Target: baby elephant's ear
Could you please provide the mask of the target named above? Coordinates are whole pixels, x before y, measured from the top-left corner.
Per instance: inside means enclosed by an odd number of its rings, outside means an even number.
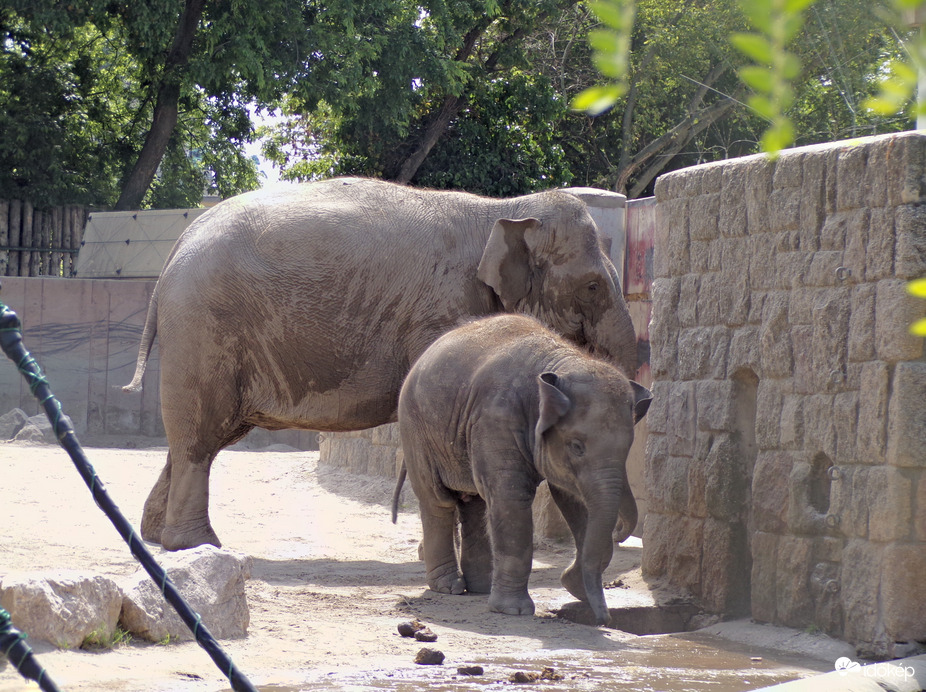
[[[567,395],[559,388],[559,377],[553,372],[544,372],[538,376],[538,382],[540,398],[540,412],[535,432],[538,443],[543,434],[560,420],[570,410],[571,402]]]
[[[634,393],[634,402],[633,409],[634,423],[639,422],[646,414],[652,401],[653,396],[650,390],[636,382],[631,380],[629,381]]]

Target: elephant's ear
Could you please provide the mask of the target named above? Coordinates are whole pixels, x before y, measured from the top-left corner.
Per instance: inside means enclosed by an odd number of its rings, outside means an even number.
[[[493,289],[502,302],[506,310],[513,311],[517,302],[529,294],[532,263],[533,232],[541,226],[541,222],[534,218],[516,220],[501,219],[496,222],[490,234],[477,270],[477,277]]]
[[[539,395],[539,416],[535,431],[535,440],[538,444],[542,435],[566,415],[570,409],[572,404],[569,398],[559,387],[559,377],[553,372],[544,372],[538,376]]]
[[[635,423],[639,422],[647,413],[653,398],[653,396],[650,390],[636,382],[631,380],[629,381],[634,393],[633,418]]]

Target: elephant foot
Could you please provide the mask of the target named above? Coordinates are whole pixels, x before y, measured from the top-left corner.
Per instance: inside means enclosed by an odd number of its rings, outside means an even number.
[[[428,579],[428,588],[435,592],[456,595],[462,595],[466,590],[466,583],[461,575],[456,574],[454,575],[448,575],[441,577]]]
[[[561,582],[570,594],[580,601],[588,601],[581,570],[574,562],[563,573],[561,577]]]
[[[487,575],[474,575],[464,572],[464,579],[468,593],[481,594],[491,593],[491,573]]]
[[[161,535],[163,531],[165,523],[165,514],[162,509],[161,513],[149,511],[147,504],[141,520],[140,532],[143,540],[157,544],[161,544]]]
[[[161,531],[160,541],[163,548],[169,551],[174,551],[192,548],[206,544],[210,544],[220,548],[221,543],[210,524],[206,523],[190,524],[170,527],[166,527]]]
[[[534,603],[531,598],[526,592],[521,594],[499,594],[493,591],[489,598],[488,605],[490,611],[511,615],[533,615],[535,611]]]

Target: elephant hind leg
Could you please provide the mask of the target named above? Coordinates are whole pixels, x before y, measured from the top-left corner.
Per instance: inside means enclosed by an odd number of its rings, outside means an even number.
[[[487,530],[486,515],[486,501],[478,496],[468,496],[457,505],[461,528],[460,564],[467,591],[471,593],[487,593],[491,592],[493,563],[491,544]]]
[[[145,541],[160,544],[161,540],[161,534],[165,526],[168,497],[171,473],[171,456],[168,451],[167,460],[144,505],[141,523],[141,536]]]

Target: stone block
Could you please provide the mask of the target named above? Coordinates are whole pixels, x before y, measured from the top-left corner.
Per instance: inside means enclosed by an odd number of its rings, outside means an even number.
[[[827,214],[831,214],[839,211],[837,200],[838,192],[838,161],[840,152],[838,148],[831,148],[824,151],[825,163],[825,172],[824,176],[825,192],[825,209]]]
[[[800,462],[794,464],[788,479],[788,518],[787,522],[790,533],[798,535],[818,535],[824,532],[825,516],[824,512],[828,512],[830,500],[830,481],[827,475],[820,473],[822,465]]]
[[[687,506],[682,513],[694,518],[704,518],[708,516],[707,506],[705,493],[707,472],[705,455],[699,451],[689,462],[687,468],[688,472],[687,483]]]
[[[775,189],[769,194],[768,207],[770,217],[769,221],[771,229],[776,231],[795,230],[800,228],[800,215],[801,193],[799,188]]]
[[[755,435],[757,445],[759,449],[775,449],[780,446],[781,424],[781,415],[784,395],[778,380],[762,379],[759,384],[757,393]]]
[[[375,427],[371,429],[369,438],[372,444],[382,446],[398,448],[401,444],[398,424],[394,423]]]
[[[798,325],[791,328],[791,336],[793,361],[792,380],[795,393],[809,394],[817,390],[814,385],[813,342],[813,325]]]
[[[764,304],[769,292],[759,291],[750,291],[750,298],[749,313],[746,324],[761,325],[764,308]],[[775,291],[770,292],[775,294]]]
[[[850,643],[869,642],[874,640],[881,625],[879,596],[883,558],[883,546],[860,539],[850,539],[844,549],[839,581],[845,619],[845,637]]]
[[[245,581],[250,578],[251,558],[241,553],[205,545],[161,556],[161,564],[192,609],[202,617],[202,621],[217,639],[245,637],[249,623],[249,612],[245,594]],[[146,641],[159,642],[165,639],[193,640],[193,634],[163,597],[159,589],[142,568],[124,584],[125,598],[123,603],[121,621],[124,628]]]
[[[867,281],[877,281],[894,276],[895,243],[895,218],[896,210],[891,208],[870,210],[870,223],[865,251],[865,277]]]
[[[897,466],[926,467],[926,362],[900,362],[894,369],[893,384],[888,413],[887,442],[887,458],[889,463]]]
[[[810,577],[813,566],[813,538],[792,536],[780,536],[777,547],[776,608],[777,622],[786,626],[796,628],[804,628],[811,624],[814,613],[814,605],[811,598]]]
[[[569,542],[573,537],[567,524],[551,495],[547,484],[544,480],[538,487],[532,507],[533,526],[535,539],[539,537],[563,543]]]
[[[703,168],[698,166],[685,169],[679,183],[678,194],[687,198],[695,198],[702,195],[703,190],[702,183],[704,172]]]
[[[721,194],[718,223],[718,230],[721,236],[729,238],[745,236],[747,232],[746,206],[744,203],[746,191],[746,182],[745,178],[737,165],[723,166]]]
[[[683,589],[697,598],[702,597],[704,585],[702,568],[703,525],[706,520],[683,517],[678,517],[673,523],[671,529],[673,533],[670,544],[670,553],[668,558],[667,573],[670,582],[676,586]]]
[[[909,539],[912,531],[913,511],[913,483],[905,470],[887,466],[878,466],[869,470],[866,496],[869,516],[868,535],[872,541],[887,542]]]
[[[850,290],[845,287],[821,292],[813,309],[813,335],[812,342],[814,385],[819,391],[838,391],[845,383],[847,369],[850,305]]]
[[[17,433],[27,424],[29,417],[21,408],[15,408],[0,416],[0,441],[6,441],[14,438]]]
[[[711,431],[734,432],[736,424],[736,416],[735,383],[730,380],[707,380],[696,383],[696,388],[698,423],[698,429],[702,431]]]
[[[837,174],[837,210],[854,209],[864,206],[867,196],[867,191],[864,186],[866,165],[868,160],[868,146],[851,146],[840,150],[838,155]]]
[[[774,257],[775,270],[778,276],[777,287],[784,289],[804,286],[807,282],[806,278],[810,270],[813,254],[801,250],[777,252]]]
[[[841,277],[845,276],[846,268],[844,264],[844,252],[840,250],[821,250],[813,253],[808,271],[805,276],[806,286],[824,287],[837,286],[842,284]]]
[[[774,164],[764,157],[756,157],[744,160],[737,165],[738,172],[745,177],[745,194],[747,227],[750,235],[770,231],[769,220],[768,201],[771,190],[772,175],[774,171]]]
[[[764,302],[762,324],[760,335],[761,361],[761,373],[762,377],[778,378],[790,376],[794,366],[792,351],[792,336],[788,319],[790,296],[788,292],[782,291],[768,294]]]
[[[718,237],[718,223],[720,204],[720,191],[700,195],[692,199],[689,204],[691,218],[690,223],[690,239],[709,241]]]
[[[705,500],[708,516],[723,521],[734,521],[741,520],[746,509],[746,480],[748,472],[746,466],[749,462],[739,443],[741,438],[737,435],[723,434],[716,437],[704,462],[705,478]]]
[[[669,394],[672,388],[672,383],[666,380],[656,380],[649,387],[653,395],[653,399],[648,410],[646,418],[649,433],[661,434],[665,434],[667,430],[667,419]]]
[[[859,397],[858,391],[849,391],[835,394],[833,408],[836,437],[836,457],[842,464],[853,464],[859,462],[858,445]]]
[[[871,464],[881,464],[885,463],[887,447],[890,393],[890,368],[887,364],[878,361],[862,364],[861,381],[859,392],[859,414],[857,436],[859,462]]]
[[[712,330],[708,327],[695,327],[681,330],[678,341],[678,358],[677,377],[682,380],[691,380],[700,379],[707,376],[710,371],[711,341],[711,334]]]
[[[870,210],[865,208],[843,213],[848,214],[845,232],[845,243],[843,248],[834,248],[834,250],[840,250],[844,248],[843,265],[846,269],[837,275],[837,279],[844,284],[850,284],[862,282],[870,279],[867,275],[867,255],[870,244],[869,236],[870,220]]]
[[[876,288],[875,284],[862,284],[851,288],[848,342],[848,361],[853,362],[869,361],[875,358],[875,308]]]
[[[641,572],[644,577],[658,579],[666,577],[670,546],[670,532],[677,517],[669,517],[657,511],[651,506],[643,519],[642,557]]]
[[[5,574],[0,585],[0,606],[10,613],[13,626],[25,633],[33,640],[46,641],[59,648],[72,649],[84,645],[99,644],[111,639],[117,627],[123,596],[122,591],[114,581],[103,576],[71,571],[61,571],[52,573]]]
[[[889,641],[922,641],[926,639],[926,553],[922,544],[914,543],[887,545],[884,549],[884,559],[881,578],[881,598],[884,625]]]
[[[689,271],[693,273],[701,274],[716,270],[711,269],[711,258],[710,241],[691,240],[689,247]]]
[[[727,371],[731,376],[741,370],[747,369],[755,373],[759,373],[760,355],[760,328],[753,326],[735,328],[732,335],[728,354]]]
[[[684,514],[688,507],[688,492],[689,458],[669,456],[660,459],[656,458],[649,460],[645,468],[644,479],[646,490],[646,495],[653,509],[669,515]]]
[[[679,329],[678,316],[678,290],[680,279],[656,279],[653,288],[653,297],[652,316],[649,327],[650,347],[650,366],[654,379],[674,379],[677,371],[678,347],[677,341]]]
[[[788,480],[794,464],[794,458],[791,453],[780,451],[761,451],[757,456],[753,473],[751,490],[753,518],[755,530],[781,534],[787,530],[787,515],[789,499],[789,487]]]
[[[677,180],[681,178],[682,176],[680,171],[672,171],[657,178],[654,185],[654,195],[658,203],[677,197],[678,195],[676,188]]]
[[[885,279],[877,283],[875,314],[876,328],[876,351],[879,359],[892,363],[905,360],[917,360],[923,357],[924,349],[924,338],[910,334],[909,327],[914,321],[926,316],[926,301],[909,294],[906,289],[906,281],[899,279]]]
[[[783,288],[778,274],[775,258],[777,253],[776,249],[777,241],[775,234],[767,233],[758,233],[747,237],[749,287],[754,290],[771,290]]]
[[[749,588],[749,573],[750,557],[747,545],[745,527],[741,524],[733,524],[708,518],[703,525],[702,589],[701,602],[707,611],[733,617],[748,615],[750,597]]]
[[[896,235],[895,257],[894,268],[897,277],[911,280],[926,276],[926,207],[919,205],[904,205],[896,209],[895,223]]]
[[[680,199],[664,202],[665,212],[667,217],[675,220],[669,228],[663,245],[656,245],[654,251],[654,260],[660,253],[664,253],[667,262],[665,276],[680,276],[689,272],[689,232],[688,225],[690,217],[689,213],[688,200]],[[657,244],[660,236],[657,231],[656,240]]]
[[[700,301],[701,275],[693,274],[687,274],[679,279],[677,306],[678,325],[683,328],[698,326],[698,308]]]
[[[780,425],[780,444],[783,449],[797,449],[802,447],[804,426],[803,419],[803,395],[784,395],[782,402]]]
[[[915,495],[914,534],[915,539],[921,542],[926,542],[926,473],[920,472],[916,481]]]
[[[889,189],[889,204],[895,206],[903,204],[914,204],[922,202],[926,197],[926,140],[920,132],[908,132],[893,136],[894,150],[889,158],[890,178],[893,182]]]
[[[751,615],[756,621],[771,623],[777,621],[776,602],[776,590],[778,563],[778,556],[777,551],[779,539],[778,534],[756,531],[752,534],[751,545],[752,560],[750,585],[751,591]]]
[[[868,151],[868,164],[865,169],[863,185],[864,197],[863,205],[872,208],[881,208],[888,206],[888,190],[892,185],[890,175],[889,163],[894,145],[892,138],[885,137],[865,144]]]
[[[814,394],[804,397],[804,448],[811,456],[821,453],[825,454],[831,459],[836,458],[836,434],[833,405],[835,396],[831,394]]]
[[[803,156],[803,193],[801,198],[800,215],[800,250],[807,252],[813,252],[820,249],[820,232],[826,218],[826,182],[825,178],[826,166],[826,157],[821,153],[816,152]]]
[[[773,175],[772,186],[774,190],[778,190],[792,188],[802,188],[803,182],[803,167],[805,154],[792,151],[785,151],[776,161]]]

